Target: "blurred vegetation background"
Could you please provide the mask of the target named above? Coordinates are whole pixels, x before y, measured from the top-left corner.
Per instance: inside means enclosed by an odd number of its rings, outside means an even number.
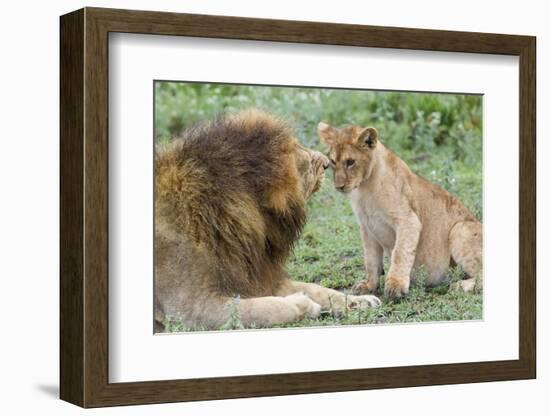
[[[221,112],[235,112],[245,108],[256,107],[276,114],[291,123],[300,142],[305,146],[327,152],[319,140],[315,129],[320,120],[338,127],[348,124],[377,127],[383,143],[409,164],[413,171],[453,193],[481,220],[483,215],[482,204],[482,97],[478,95],[419,93],[309,88],[256,86],[173,82],[155,82],[155,139],[157,143],[169,141],[187,127],[212,118]],[[362,249],[357,222],[354,217],[347,197],[333,190],[330,172],[322,188],[308,203],[308,222],[288,267],[290,275],[297,280],[308,281],[345,291],[364,276]],[[346,317],[325,316],[315,322],[305,321],[293,326],[329,325],[359,323],[407,322],[445,320],[482,319],[482,293],[466,294],[450,291],[448,284],[434,289],[425,288],[420,277],[405,300],[396,302],[384,300],[381,308],[363,313],[350,312]],[[449,270],[449,282],[461,278],[461,270]],[[181,326],[175,325],[172,330],[182,330]]]

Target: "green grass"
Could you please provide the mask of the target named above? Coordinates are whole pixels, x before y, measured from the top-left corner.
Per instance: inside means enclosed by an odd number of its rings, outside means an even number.
[[[462,95],[359,91],[295,88],[240,86],[212,84],[156,83],[155,141],[164,142],[178,134],[182,129],[197,122],[211,118],[223,111],[236,111],[243,108],[257,107],[280,115],[293,125],[301,143],[315,149],[327,151],[319,142],[316,132],[317,123],[323,120],[337,126],[351,123],[374,126],[379,130],[382,142],[404,159],[414,171],[458,196],[477,217],[482,221],[482,101],[480,96]],[[334,191],[330,172],[321,189],[308,203],[308,222],[288,264],[288,270],[293,279],[315,283],[349,293],[353,284],[364,277],[364,270],[359,230],[347,197]],[[404,300],[394,301],[382,298],[382,307],[363,312],[351,311],[341,317],[327,313],[315,320],[304,320],[285,327],[461,320],[482,319],[482,293],[466,294],[450,290],[448,283],[432,288],[426,288],[421,277],[411,285],[410,292]],[[171,319],[167,328],[171,331],[186,330],[177,319]],[[240,329],[238,316],[233,316],[223,329]],[[451,282],[460,278],[460,270],[450,270]]]

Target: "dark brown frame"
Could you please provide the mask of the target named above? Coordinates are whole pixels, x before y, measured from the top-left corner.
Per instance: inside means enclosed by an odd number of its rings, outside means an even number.
[[[536,93],[536,37],[509,35],[444,31],[231,17],[92,8],[86,8],[62,16],[60,20],[60,95],[61,173],[60,218],[60,398],[83,407],[88,407],[295,394],[525,379],[536,378],[536,175],[535,119]],[[519,346],[519,360],[332,371],[126,383],[109,383],[108,371],[108,37],[109,32],[116,32],[356,46],[511,55],[519,56],[520,74],[520,142],[520,183]]]

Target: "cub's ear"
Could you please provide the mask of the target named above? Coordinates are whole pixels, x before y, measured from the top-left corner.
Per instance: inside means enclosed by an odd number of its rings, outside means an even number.
[[[334,128],[327,123],[325,122],[320,122],[317,127],[318,133],[321,140],[321,142],[330,146],[334,144]]]
[[[357,143],[359,143],[366,146],[371,149],[375,148],[378,142],[378,138],[379,138],[378,132],[375,128],[371,127],[367,127],[361,131],[357,139]]]

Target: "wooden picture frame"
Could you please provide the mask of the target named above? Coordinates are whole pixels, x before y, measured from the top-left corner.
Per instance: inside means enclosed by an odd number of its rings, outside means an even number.
[[[83,407],[91,407],[327,392],[536,378],[536,200],[535,85],[536,39],[528,36],[443,31],[185,14],[92,8],[86,8],[62,16],[60,20],[60,109],[61,161],[60,174],[61,199],[60,232],[60,395],[62,399]],[[519,360],[347,370],[123,383],[109,383],[108,372],[108,67],[108,36],[110,32],[286,42],[508,55],[518,56],[520,69],[519,114],[520,123],[519,248]]]

